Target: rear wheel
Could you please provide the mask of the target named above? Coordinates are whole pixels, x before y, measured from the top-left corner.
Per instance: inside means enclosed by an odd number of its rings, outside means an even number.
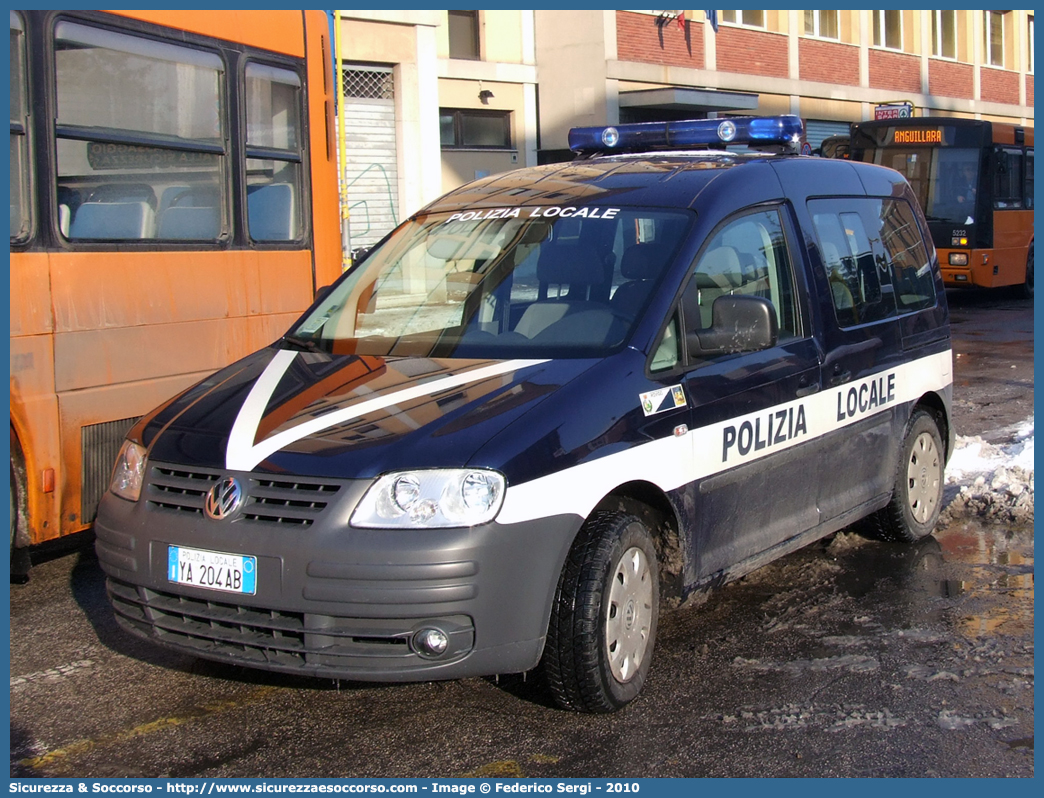
[[[872,534],[881,539],[891,541],[917,541],[934,531],[941,509],[944,481],[945,453],[938,425],[934,417],[924,409],[916,409],[911,417],[903,442],[894,482],[893,495],[888,505],[869,518]]]
[[[649,529],[638,516],[627,511],[597,512],[584,526],[564,566],[552,610],[542,668],[552,693],[561,707],[584,712],[610,712],[621,708],[639,696],[649,670],[656,634],[659,594],[658,562]]]

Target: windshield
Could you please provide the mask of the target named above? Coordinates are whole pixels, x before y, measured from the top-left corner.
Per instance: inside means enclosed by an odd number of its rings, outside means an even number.
[[[873,161],[901,172],[910,184],[928,220],[932,222],[948,222],[956,226],[971,225],[975,220],[975,207],[979,181],[979,150],[971,148],[945,147],[891,146],[875,150]]]
[[[585,207],[504,208],[429,214],[404,224],[340,282],[291,334],[291,340],[340,354],[510,358],[525,357],[590,357],[603,355],[626,342],[695,216],[686,212],[593,206]]]

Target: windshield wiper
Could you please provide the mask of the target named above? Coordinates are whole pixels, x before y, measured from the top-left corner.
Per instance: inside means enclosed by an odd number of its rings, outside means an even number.
[[[285,335],[280,340],[280,342],[303,351],[322,353],[327,352],[314,339],[308,338],[304,338],[291,335]]]

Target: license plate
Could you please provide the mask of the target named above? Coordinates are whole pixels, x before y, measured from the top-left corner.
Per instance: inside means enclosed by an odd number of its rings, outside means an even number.
[[[168,578],[170,582],[224,592],[253,595],[256,591],[256,557],[193,549],[175,546],[168,546]]]

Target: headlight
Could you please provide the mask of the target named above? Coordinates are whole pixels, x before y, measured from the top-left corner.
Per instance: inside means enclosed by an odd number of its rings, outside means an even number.
[[[121,448],[114,467],[110,484],[110,489],[115,495],[130,501],[137,501],[140,495],[146,462],[146,452],[145,448],[127,439]]]
[[[351,517],[351,525],[358,528],[386,528],[411,529],[472,526],[490,521],[496,516],[503,502],[505,487],[505,477],[494,471],[479,469],[435,469],[393,473],[383,476],[369,489]]]

